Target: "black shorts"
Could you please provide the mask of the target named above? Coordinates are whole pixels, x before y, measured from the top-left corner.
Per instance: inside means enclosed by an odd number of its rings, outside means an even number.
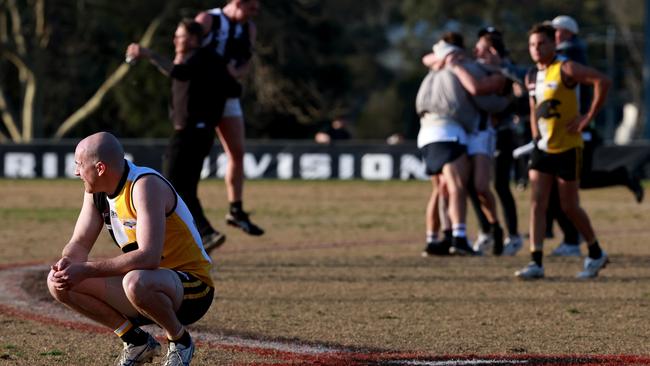
[[[440,174],[445,164],[452,162],[467,152],[467,147],[457,142],[447,141],[442,142],[434,142],[423,146],[420,150],[422,158],[426,166],[426,173],[429,175],[433,175]]]
[[[175,313],[182,325],[188,325],[197,321],[206,314],[212,303],[214,295],[214,288],[208,285],[201,280],[191,274],[185,272],[172,270],[177,274],[183,285],[184,289],[184,294],[180,309]],[[142,315],[134,319],[130,319],[135,325],[145,325],[154,323],[152,320]]]
[[[566,181],[574,181],[579,179],[582,166],[582,148],[575,148],[559,153],[549,153],[536,148],[532,151],[529,168],[535,170],[558,177]]]

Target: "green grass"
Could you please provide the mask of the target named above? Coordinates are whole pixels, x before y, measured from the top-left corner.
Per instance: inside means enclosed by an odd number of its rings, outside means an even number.
[[[0,220],[10,220],[19,221],[24,220],[29,221],[48,222],[52,221],[69,220],[76,217],[79,213],[79,208],[74,209],[70,208],[28,208],[15,207],[11,208],[0,208]]]

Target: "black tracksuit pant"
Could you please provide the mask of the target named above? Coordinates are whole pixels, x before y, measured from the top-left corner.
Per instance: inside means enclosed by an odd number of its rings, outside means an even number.
[[[214,143],[215,131],[213,127],[198,128],[188,127],[182,130],[175,131],[171,138],[167,147],[163,172],[165,177],[169,180],[188,207],[197,225],[199,232],[203,235],[207,234],[213,229],[205,216],[197,194],[198,185],[205,157],[209,154]]]

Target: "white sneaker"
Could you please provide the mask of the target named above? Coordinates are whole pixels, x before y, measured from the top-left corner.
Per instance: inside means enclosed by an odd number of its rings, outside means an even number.
[[[167,354],[164,361],[163,366],[187,366],[190,364],[195,348],[193,340],[188,348],[184,346],[170,341]]]
[[[532,260],[527,266],[515,272],[515,276],[522,279],[538,279],[544,277],[544,267],[538,265]]]
[[[478,236],[475,242],[473,243],[472,247],[475,252],[482,253],[487,253],[494,243],[494,239],[490,233],[479,232]]]
[[[161,346],[150,334],[146,344],[138,346],[135,346],[124,342],[124,348],[117,360],[116,365],[121,366],[133,366],[151,362],[155,356],[160,355]]]
[[[505,241],[504,249],[502,254],[505,256],[512,256],[516,255],[519,250],[523,247],[523,240],[521,236],[517,235],[510,235]]]
[[[568,257],[573,256],[580,257],[581,255],[580,245],[574,245],[563,242],[557,246],[551,253],[550,256],[557,256]]]
[[[577,278],[582,279],[587,279],[597,277],[599,270],[605,267],[609,261],[607,253],[603,251],[601,257],[597,259],[593,259],[589,257],[585,258],[584,265],[584,270],[577,274]]]

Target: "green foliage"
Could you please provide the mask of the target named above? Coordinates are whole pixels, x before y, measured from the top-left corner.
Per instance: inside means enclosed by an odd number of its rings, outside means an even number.
[[[413,107],[413,100],[421,79],[426,71],[419,61],[444,30],[457,30],[464,35],[467,48],[472,48],[477,30],[486,25],[495,25],[502,29],[513,59],[524,66],[529,63],[525,33],[532,24],[562,14],[574,15],[586,33],[595,35],[589,47],[594,66],[604,69],[604,48],[601,39],[612,22],[633,31],[640,29],[642,22],[638,1],[626,0],[612,4],[605,1],[562,2],[553,0],[446,0],[427,2],[412,0],[394,1],[358,0],[352,3],[344,0],[282,0],[272,2],[262,1],[260,14],[256,20],[259,29],[253,71],[246,83],[244,102],[248,136],[262,138],[310,138],[320,125],[341,114],[349,115],[357,138],[385,138],[389,133],[400,132],[411,138],[415,136],[419,123]],[[32,10],[33,2],[17,1],[28,46],[26,61],[36,73],[38,85],[35,109],[37,128],[35,137],[50,137],[61,123],[87,101],[102,83],[122,62],[127,45],[139,39],[150,21],[168,7],[172,9],[165,18],[153,41],[152,48],[162,55],[173,56],[172,35],[179,18],[195,16],[201,10],[224,5],[224,1],[194,0],[118,2],[106,0],[45,1],[47,43],[38,43],[34,37],[35,21]],[[123,137],[167,137],[172,129],[168,119],[169,81],[147,62],[139,62],[105,98],[99,110],[69,133],[67,137],[79,137],[98,130],[109,130]],[[0,85],[10,105],[8,110],[20,120],[23,92],[17,69],[3,58],[3,51],[17,48],[10,30],[11,22],[6,1],[0,1]],[[627,51],[622,45],[617,47],[617,54]],[[620,10],[613,18],[611,5]],[[640,39],[627,44],[640,44]],[[8,134],[3,125],[0,132]]]

